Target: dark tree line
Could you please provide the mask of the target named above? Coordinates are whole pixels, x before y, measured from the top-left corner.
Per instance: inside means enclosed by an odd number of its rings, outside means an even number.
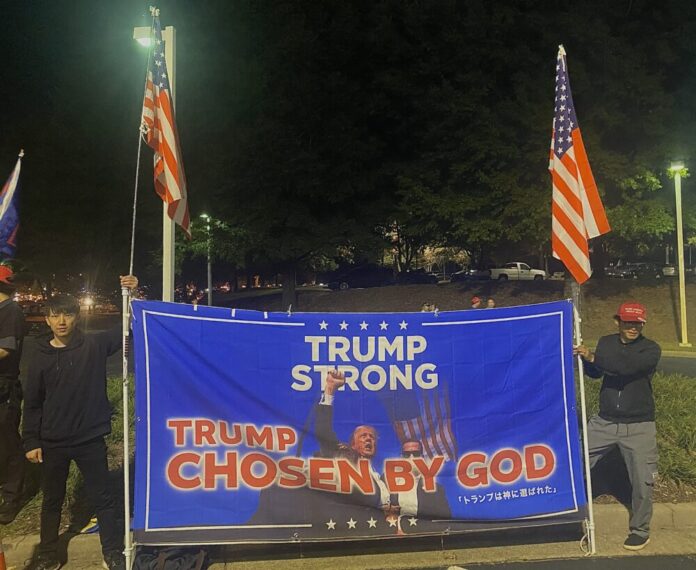
[[[282,273],[289,304],[298,271],[325,266],[327,260],[373,258],[386,246],[395,247],[400,268],[405,270],[425,245],[461,248],[477,263],[513,252],[537,257],[549,254],[551,185],[547,169],[552,114],[555,59],[558,43],[566,45],[573,96],[588,152],[614,231],[593,245],[598,266],[609,258],[646,255],[674,239],[673,192],[666,171],[670,158],[690,159],[696,130],[692,99],[696,84],[696,4],[673,0],[660,3],[636,0],[583,3],[383,0],[379,1],[237,0],[199,3],[171,2],[169,16],[179,32],[178,61],[179,126],[189,179],[193,217],[205,209],[221,222],[215,233],[214,257],[237,268],[271,267]],[[61,249],[75,252],[73,263],[105,259],[104,233],[121,231],[125,223],[119,214],[105,226],[101,212],[115,193],[91,194],[97,180],[107,191],[115,168],[120,185],[127,188],[132,158],[126,154],[114,164],[92,160],[72,178],[95,210],[83,216],[79,231],[57,237]],[[56,258],[41,231],[25,236],[22,255],[46,273]],[[689,237],[696,232],[696,212],[687,179],[684,186],[685,222]],[[158,245],[157,223],[139,230],[140,241],[151,245],[139,257],[143,262]],[[157,220],[158,206],[146,205],[144,217]],[[120,261],[126,254],[118,246],[106,257]],[[51,211],[36,218],[42,227],[50,225]],[[189,254],[202,255],[201,246],[193,241]],[[89,142],[89,125],[75,135]],[[65,160],[65,168],[74,174],[76,161]],[[149,189],[149,173],[140,187]]]

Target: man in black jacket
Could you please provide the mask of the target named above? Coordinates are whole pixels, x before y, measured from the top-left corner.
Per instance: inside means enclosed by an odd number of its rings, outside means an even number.
[[[13,521],[21,506],[21,495],[25,463],[19,432],[22,392],[19,377],[19,367],[25,330],[25,319],[21,308],[12,298],[15,290],[12,271],[7,265],[0,265],[0,492],[2,496],[0,507],[0,524],[8,524]]]
[[[586,363],[585,370],[589,376],[597,378],[603,376],[600,398],[600,413],[589,420],[587,428],[591,468],[605,455],[615,447],[619,448],[625,461],[632,488],[632,506],[629,524],[630,532],[623,547],[630,550],[639,550],[645,547],[649,541],[649,531],[652,514],[652,496],[654,480],[657,474],[657,453],[655,419],[655,405],[651,381],[661,355],[661,350],[658,344],[641,335],[647,314],[644,306],[637,303],[623,303],[614,317],[619,333],[601,337],[594,352],[582,345],[575,347],[575,353],[580,355]]]
[[[75,461],[83,476],[86,491],[99,520],[101,541],[105,568],[120,570],[125,568],[123,549],[123,529],[117,524],[115,504],[109,486],[107,452],[104,437],[111,432],[111,410],[106,391],[106,359],[122,347],[122,332],[120,327],[100,333],[85,334],[78,328],[79,304],[73,296],[61,295],[50,299],[47,305],[46,321],[52,334],[37,339],[37,350],[30,364],[24,387],[25,404],[22,435],[27,459],[34,463],[42,463],[42,488],[43,494],[39,556],[35,569],[54,570],[61,566],[57,556],[58,531],[70,462]],[[121,276],[121,286],[133,289],[137,286],[137,277]]]

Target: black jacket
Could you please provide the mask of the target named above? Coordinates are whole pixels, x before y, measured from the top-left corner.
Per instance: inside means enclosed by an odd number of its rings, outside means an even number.
[[[651,381],[661,356],[661,349],[657,343],[640,335],[635,341],[625,344],[621,342],[619,334],[601,337],[596,348],[594,363],[586,363],[585,369],[589,376],[597,378],[603,375],[603,381],[600,394],[600,405],[599,416],[608,421],[620,423],[635,423],[655,420],[655,406]]]
[[[111,432],[111,409],[106,390],[106,359],[122,347],[121,328],[117,327],[108,331],[86,335],[77,329],[66,348],[56,348],[51,345],[52,333],[37,338],[37,348],[30,362],[27,376],[23,385],[24,395],[23,443],[26,451],[42,447],[54,447],[76,445]]]
[[[21,307],[15,302],[9,299],[0,302],[0,348],[9,352],[5,358],[0,359],[0,405],[11,402],[19,407],[21,400],[21,389],[19,379],[19,367],[25,333],[25,319]]]

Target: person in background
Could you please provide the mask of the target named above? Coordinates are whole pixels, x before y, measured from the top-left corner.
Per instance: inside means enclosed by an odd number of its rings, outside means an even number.
[[[488,297],[486,305],[486,308],[494,308],[496,307],[496,303],[494,298],[492,297]]]
[[[62,566],[57,556],[58,534],[70,463],[74,460],[82,474],[88,498],[98,517],[100,528],[100,536],[105,568],[112,570],[125,570],[123,550],[123,528],[117,523],[115,503],[110,489],[105,436],[111,432],[111,408],[106,391],[106,360],[122,347],[122,331],[120,325],[109,330],[92,334],[84,334],[78,326],[80,308],[77,299],[69,295],[58,295],[47,302],[46,321],[51,330],[49,334],[38,338],[36,354],[30,363],[28,374],[24,384],[25,403],[22,434],[27,460],[42,464],[42,498],[40,542],[34,568],[38,570],[56,570]],[[120,278],[121,286],[134,290],[139,282],[135,276],[129,275]]]
[[[25,333],[25,320],[22,309],[12,298],[15,292],[13,270],[8,266],[0,264],[0,492],[2,496],[0,507],[0,524],[9,524],[14,520],[22,506],[21,495],[25,469],[25,460],[19,433],[22,393],[19,377],[19,367]]]
[[[482,299],[481,298],[477,296],[473,296],[471,300],[471,309],[477,309],[481,308],[482,303]]]
[[[655,415],[655,403],[653,395],[652,379],[661,356],[661,348],[657,343],[643,336],[642,332],[647,319],[647,309],[641,304],[628,302],[621,305],[614,318],[619,333],[601,337],[594,352],[582,344],[574,348],[574,353],[581,356],[586,364],[585,371],[590,377],[603,378],[600,394],[599,414],[590,419],[587,426],[590,466],[594,467],[599,460],[617,446],[624,458],[632,489],[632,501],[629,525],[630,532],[623,546],[629,550],[641,550],[648,544],[653,507],[652,498],[654,481],[657,474],[657,453]]]

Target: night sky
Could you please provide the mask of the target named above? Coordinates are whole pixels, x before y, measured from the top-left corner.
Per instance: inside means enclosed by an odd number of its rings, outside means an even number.
[[[14,2],[4,6],[6,29],[1,60],[3,84],[0,106],[0,177],[8,177],[20,148],[25,150],[21,180],[20,213],[22,227],[19,239],[18,259],[34,257],[41,248],[64,259],[66,271],[80,271],[91,262],[89,257],[72,258],[71,253],[86,241],[99,245],[97,255],[104,257],[106,251],[116,251],[121,272],[127,260],[123,247],[114,246],[115,242],[129,243],[133,190],[147,51],[132,39],[133,27],[150,25],[148,2],[125,0],[116,2],[39,0],[28,2]],[[216,3],[209,3],[209,10],[191,2],[162,2],[162,26],[175,25],[177,32],[178,71],[187,78],[177,82],[178,121],[189,185],[195,189],[192,210],[194,216],[208,208],[209,187],[215,179],[205,158],[205,143],[213,143],[211,133],[201,132],[199,114],[225,113],[223,82],[219,79],[226,74],[214,57],[224,46],[229,50],[234,44],[225,40],[223,27],[214,32]],[[142,255],[158,247],[161,205],[152,192],[152,150],[144,146],[142,154],[137,248]]]
[[[132,40],[133,26],[149,25],[148,2],[132,0],[104,1],[35,0],[6,3],[3,10],[5,24],[0,75],[3,87],[0,96],[0,178],[8,177],[20,148],[24,148],[20,210],[21,222],[18,257],[28,268],[38,272],[91,270],[113,274],[127,267],[134,176],[147,50]],[[534,92],[514,92],[515,75],[501,74],[486,58],[479,41],[461,42],[456,57],[465,62],[467,53],[481,60],[473,67],[487,81],[488,100],[500,105],[502,118],[510,105],[520,104],[520,115],[531,114],[530,100],[541,109],[532,132],[490,120],[491,136],[499,137],[500,145],[524,147],[534,140],[533,154],[540,157],[536,168],[542,181],[551,125],[553,70],[558,42],[567,44],[575,102],[591,156],[607,173],[616,166],[593,150],[594,139],[628,155],[637,133],[636,121],[613,124],[616,109],[650,121],[658,107],[670,106],[668,117],[677,132],[670,150],[688,157],[693,139],[693,110],[676,105],[695,87],[693,39],[681,41],[672,54],[663,52],[674,44],[672,33],[693,38],[694,10],[690,2],[653,3],[624,1],[602,23],[607,31],[573,26],[572,7],[549,1],[548,11],[537,9],[516,38],[510,35],[488,43],[516,57],[528,59]],[[160,2],[162,26],[173,25],[177,28],[177,116],[193,218],[225,201],[230,183],[225,158],[237,153],[236,119],[245,115],[244,105],[253,105],[254,95],[247,55],[255,52],[270,34],[287,32],[247,27],[255,11],[281,11],[293,2],[171,1]],[[594,102],[610,99],[617,73],[608,62],[617,57],[617,38],[629,46],[644,41],[643,54],[631,63],[649,70],[671,97],[657,104],[648,97],[628,111],[621,101],[613,99],[601,109]],[[159,248],[161,206],[152,189],[152,150],[143,148],[141,169],[136,271]],[[380,148],[399,145],[407,138],[385,120],[383,125],[397,133],[375,145],[375,161],[394,158]],[[374,53],[364,61],[348,59],[351,77],[358,76],[362,65],[374,67]],[[414,50],[402,58],[430,49],[426,26],[422,40],[413,39]],[[504,23],[508,5],[531,6],[536,3],[503,3],[490,14]],[[354,2],[351,16],[358,19],[371,3]],[[365,121],[365,130],[379,133],[381,123]],[[421,149],[406,149],[404,162],[412,156],[427,154]],[[635,93],[640,87],[619,84],[619,88]],[[393,53],[386,65],[403,65]],[[388,110],[395,107],[392,101],[377,102]],[[340,35],[331,53],[340,55]],[[302,32],[311,35],[314,31],[309,21]],[[631,69],[618,71],[629,78],[636,75]],[[416,3],[428,14],[429,2]],[[656,58],[670,64],[659,70]],[[299,77],[303,76],[302,62],[296,62]],[[592,31],[592,41],[584,43],[584,35]],[[322,62],[329,71],[337,63]],[[342,105],[327,98],[327,105]],[[259,68],[261,78],[269,69]],[[365,140],[378,138],[368,132]]]

